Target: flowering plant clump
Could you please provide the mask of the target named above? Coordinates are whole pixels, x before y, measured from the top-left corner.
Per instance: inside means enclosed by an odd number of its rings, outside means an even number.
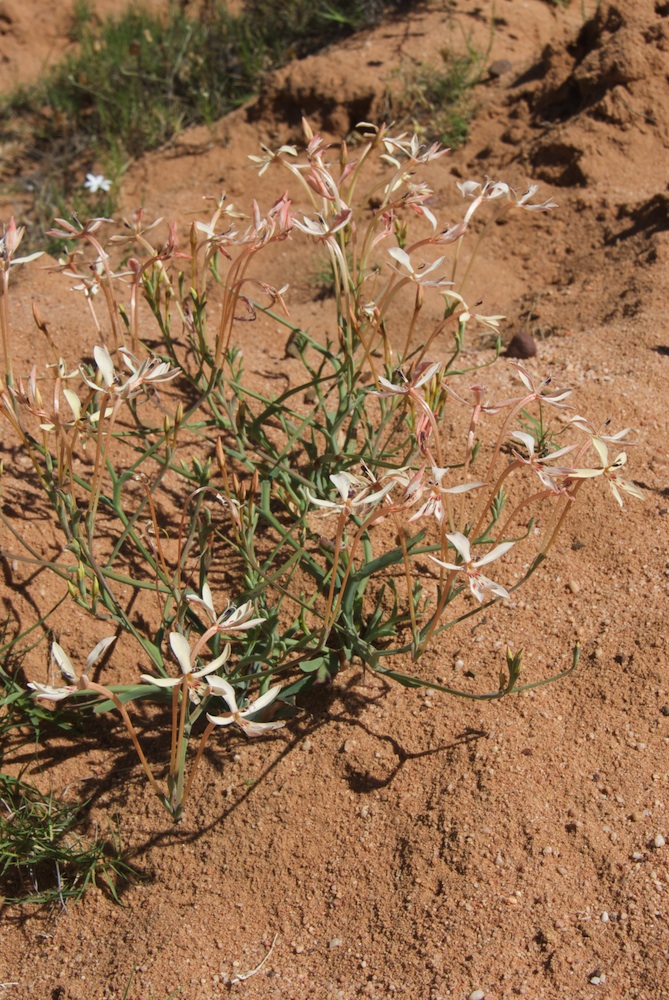
[[[432,189],[417,175],[448,151],[366,124],[359,126],[355,148],[330,146],[305,123],[306,149],[284,146],[251,159],[260,171],[284,170],[294,187],[265,210],[254,200],[249,218],[219,197],[208,220],[193,222],[186,243],[172,222],[164,239],[154,238],[160,220],[146,223],[141,212],[105,240],[111,220],[59,221],[50,235],[71,245],[56,266],[83,293],[95,327],[94,364],[60,359],[13,379],[7,279],[3,285],[4,386],[0,410],[32,464],[63,540],[59,557],[45,556],[0,512],[5,528],[37,561],[62,579],[66,594],[83,612],[106,619],[140,646],[140,684],[104,684],[87,676],[95,661],[115,659],[110,637],[96,644],[80,677],[58,642],[52,642],[52,662],[66,679],[63,687],[31,680],[34,696],[56,702],[66,697],[87,710],[120,712],[150,784],[174,817],[181,815],[198,764],[213,731],[235,727],[250,738],[282,728],[302,688],[328,679],[353,659],[408,686],[425,685],[464,696],[493,699],[517,690],[523,652],[508,650],[498,687],[479,694],[449,689],[411,667],[438,634],[509,596],[544,561],[587,481],[605,480],[619,503],[641,491],[620,475],[627,454],[609,455],[608,444],[623,444],[629,430],[604,435],[571,409],[570,390],[537,379],[520,363],[499,361],[499,340],[476,367],[468,367],[462,350],[472,329],[497,334],[501,316],[480,314],[465,293],[481,238],[475,216],[549,211],[553,203],[535,201],[536,186],[519,194],[500,180],[459,184],[465,207],[459,222],[442,227],[431,208]],[[268,246],[307,240],[332,269],[333,334],[321,339],[290,322],[287,288],[264,281],[260,264]],[[303,375],[277,395],[274,384],[247,383],[239,330],[266,319],[285,328],[287,353],[301,365]],[[172,726],[166,792],[161,791],[160,764],[148,762],[132,719],[132,702],[149,701],[165,706]],[[507,381],[517,386],[506,398],[491,402],[479,369],[505,363]],[[239,602],[218,610],[215,603],[222,573],[237,583]],[[182,509],[172,518],[160,509],[166,484]],[[12,221],[6,231],[6,278],[19,232]],[[546,429],[549,412],[563,416],[554,438]],[[46,322],[36,313],[36,324],[52,344]],[[106,306],[102,321],[93,305],[93,295]],[[198,743],[188,769],[190,741]]]

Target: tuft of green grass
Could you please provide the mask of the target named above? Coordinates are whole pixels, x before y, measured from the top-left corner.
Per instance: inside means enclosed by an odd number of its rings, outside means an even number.
[[[107,839],[87,840],[76,831],[86,803],[70,803],[57,799],[53,793],[46,795],[20,778],[0,773],[0,884],[5,904],[51,904],[80,899],[90,885],[103,884],[118,903],[118,883],[136,873],[123,859],[121,841],[117,830]]]
[[[481,54],[467,44],[465,52],[459,55],[448,49],[443,49],[441,53],[442,65],[436,65],[422,62],[411,66],[402,65],[395,75],[399,85],[389,85],[387,99],[389,116],[402,123],[410,123],[412,128],[427,141],[436,141],[452,148],[460,148],[468,140],[470,124],[476,109],[471,90],[481,79],[487,54]]]
[[[34,214],[40,234],[65,203],[85,214],[109,215],[113,205],[114,187],[103,205],[82,190],[86,171],[102,171],[115,185],[132,159],[169,142],[178,134],[193,124],[211,124],[255,94],[267,72],[288,60],[312,52],[337,38],[378,21],[385,8],[407,4],[411,0],[348,0],[335,4],[319,0],[248,0],[239,13],[233,13],[219,0],[202,3],[194,14],[184,10],[184,5],[173,1],[163,17],[132,4],[122,16],[99,21],[87,0],[76,0],[70,35],[78,47],[34,86],[23,87],[0,99],[0,127],[14,149],[13,162],[6,162],[4,180],[13,175],[27,176],[35,201]]]

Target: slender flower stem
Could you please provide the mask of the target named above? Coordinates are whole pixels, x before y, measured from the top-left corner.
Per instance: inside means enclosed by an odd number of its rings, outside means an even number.
[[[202,735],[195,758],[191,767],[189,778],[182,796],[180,805],[182,810],[183,808],[193,783],[194,776],[207,742],[211,734],[216,727],[216,724],[209,722]]]
[[[130,736],[141,764],[153,790],[164,804],[165,799],[145,756],[138,739],[135,729],[124,705],[116,694],[109,689],[92,681],[84,675],[81,679],[82,687],[93,691],[112,701],[119,712]]]
[[[324,646],[329,635],[332,625],[336,619],[336,609],[331,621],[331,614],[334,596],[338,566],[341,550],[343,533],[348,517],[347,512],[343,512],[339,515],[335,538],[333,562],[331,570],[331,577],[321,636],[320,646]],[[347,568],[346,575],[348,575],[351,563],[351,559],[349,557],[349,564]]]
[[[170,775],[176,773],[178,742],[178,721],[179,699],[179,686],[175,685],[172,689],[172,699],[171,708],[172,716],[170,760],[169,771]]]

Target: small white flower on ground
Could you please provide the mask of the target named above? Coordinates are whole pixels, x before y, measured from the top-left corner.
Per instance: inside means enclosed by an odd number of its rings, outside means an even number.
[[[101,174],[97,174],[87,173],[83,187],[93,194],[99,192],[99,191],[108,192],[112,185],[112,181]]]

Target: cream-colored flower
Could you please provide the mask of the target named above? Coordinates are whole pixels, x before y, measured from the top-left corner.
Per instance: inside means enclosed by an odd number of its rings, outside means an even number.
[[[197,671],[193,670],[192,655],[190,645],[186,637],[177,632],[172,632],[169,637],[170,645],[181,670],[181,677],[177,678],[163,677],[157,677],[145,674],[140,675],[140,679],[145,683],[162,688],[173,688],[181,685],[185,677],[190,701],[197,705],[207,692],[206,684],[201,683],[203,678],[213,673],[225,664],[230,654],[230,646],[226,645],[222,654]]]
[[[211,694],[222,696],[228,704],[230,711],[222,715],[207,714],[207,719],[215,725],[224,726],[231,724],[237,724],[248,737],[257,737],[263,735],[267,732],[281,728],[286,724],[282,721],[259,722],[248,718],[263,710],[274,701],[281,689],[281,685],[276,685],[250,703],[242,710],[238,708],[235,692],[231,684],[223,678],[217,677],[211,677],[208,682]]]
[[[27,686],[34,692],[35,696],[52,701],[59,701],[85,686],[81,681],[93,665],[101,658],[108,648],[115,640],[117,636],[109,636],[98,642],[86,659],[86,665],[82,675],[78,676],[68,655],[57,642],[53,642],[51,651],[52,663],[56,664],[67,684],[59,686],[47,685],[36,682],[30,682]]]
[[[474,560],[471,555],[470,541],[461,533],[455,532],[446,536],[462,558],[462,563],[458,565],[442,561],[433,556],[429,557],[441,567],[457,572],[463,572],[467,575],[470,589],[475,598],[481,603],[488,594],[496,597],[509,598],[509,593],[503,586],[479,572],[482,567],[504,555],[516,543],[512,542],[502,542],[479,559]]]

